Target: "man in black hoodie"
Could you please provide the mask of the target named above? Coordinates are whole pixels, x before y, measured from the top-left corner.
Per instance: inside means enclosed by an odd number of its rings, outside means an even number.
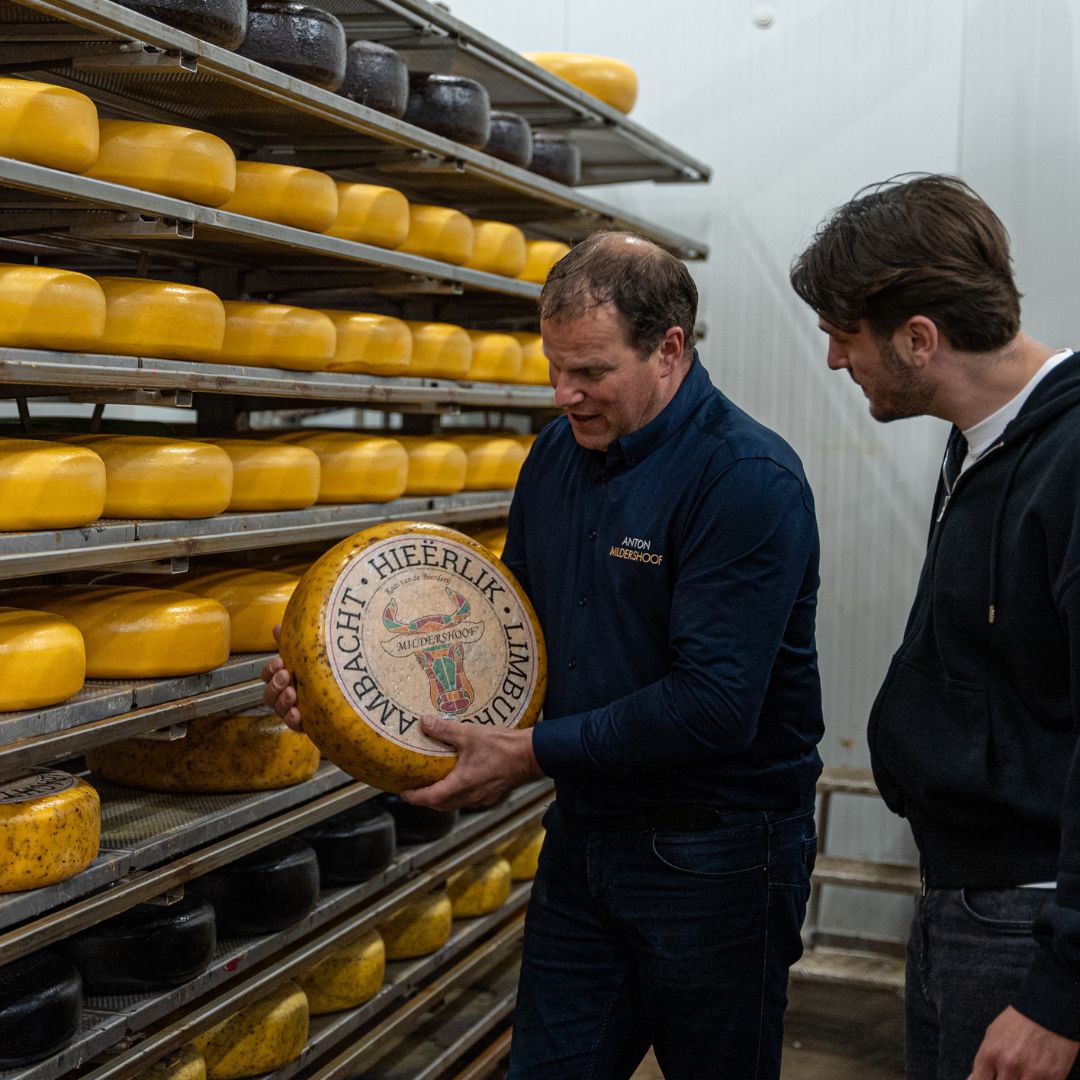
[[[991,209],[960,179],[922,174],[866,188],[826,220],[790,272],[794,289],[818,314],[832,370],[845,369],[868,397],[871,416],[880,421],[930,414],[953,423],[933,505],[928,550],[905,633],[870,715],[869,740],[875,779],[888,806],[909,820],[919,849],[924,889],[917,901],[908,952],[906,1057],[909,1080],[1059,1080],[1080,1075],[1080,758],[1077,733],[1080,706],[1080,355],[1040,344],[1022,332],[1006,230]]]

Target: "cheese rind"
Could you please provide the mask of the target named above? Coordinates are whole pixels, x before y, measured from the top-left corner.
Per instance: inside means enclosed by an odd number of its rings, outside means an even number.
[[[409,230],[406,238],[398,249],[403,252],[458,265],[467,263],[474,251],[474,232],[472,223],[467,216],[455,209],[433,205],[412,203],[409,208]]]
[[[507,536],[507,528],[503,526],[470,531],[473,538],[483,545],[497,557],[501,560]]]
[[[518,276],[518,279],[539,284],[543,284],[553,266],[571,250],[568,245],[555,241],[531,240],[526,242],[526,265]]]
[[[472,359],[467,377],[472,381],[519,382],[523,361],[521,344],[511,334],[488,331],[468,330],[471,344]]]
[[[0,346],[16,348],[93,351],[102,338],[106,324],[106,301],[100,286],[90,276],[57,268],[6,263],[0,264]]]
[[[236,185],[232,196],[219,206],[221,210],[316,232],[323,232],[333,224],[338,214],[338,196],[335,181],[327,174],[314,170],[296,166],[253,161],[237,160],[236,165]]]
[[[320,311],[288,305],[240,301],[226,301],[224,305],[226,317],[225,335],[221,352],[213,359],[219,363],[298,370],[325,370],[333,359],[336,348],[336,330],[331,320]]]
[[[0,155],[51,168],[80,173],[90,167],[98,156],[99,132],[96,106],[88,96],[66,87],[16,78],[0,78]]]
[[[465,490],[471,491],[504,489],[514,487],[526,456],[526,450],[517,439],[511,436],[489,436],[477,434],[452,435],[453,439],[467,454],[467,468]]]
[[[377,931],[372,931],[331,954],[298,977],[297,982],[307,995],[311,1015],[321,1015],[356,1007],[372,999],[380,990],[385,974],[386,952],[382,937]]]
[[[397,440],[345,431],[323,431],[310,429],[277,436],[279,440],[307,447],[318,455],[320,462],[320,485],[318,499],[319,504],[334,503],[386,502],[400,497],[406,489],[408,473],[408,456],[403,446]]]
[[[468,375],[472,362],[472,344],[468,334],[462,327],[449,323],[408,320],[407,324],[412,334],[412,357],[410,374],[434,378],[461,379]]]
[[[334,222],[326,231],[327,235],[356,242],[389,248],[398,248],[410,234],[410,206],[405,196],[395,189],[377,185],[345,182],[337,182],[338,213]]]
[[[473,233],[473,244],[472,255],[462,264],[467,268],[514,278],[524,269],[527,256],[525,234],[516,227],[503,222],[473,219],[472,223]]]
[[[328,370],[392,376],[411,373],[412,335],[407,324],[400,319],[372,313],[325,309],[321,312],[331,319],[337,332],[337,345],[335,353],[328,366]]]
[[[380,926],[379,930],[384,942],[387,960],[401,960],[427,955],[436,951],[446,944],[452,931],[453,910],[451,901],[445,892],[434,892],[423,897],[404,908]]]
[[[543,351],[542,337],[539,333],[515,332],[511,334],[522,346],[522,367],[517,381],[524,384],[535,385],[550,385],[548,360]]]
[[[509,863],[513,881],[532,880],[536,875],[540,853],[545,836],[545,829],[541,824],[523,830],[505,844],[499,847],[498,851]]]
[[[209,439],[228,455],[233,467],[232,494],[226,510],[240,512],[289,510],[305,508],[314,504],[318,496],[320,473],[319,459],[314,452],[304,447],[282,445],[268,439]]]
[[[82,635],[74,624],[52,613],[12,608],[0,607],[0,712],[39,708],[65,700],[82,688],[85,679],[86,657]]]
[[[209,598],[221,604],[229,612],[231,651],[237,653],[275,650],[274,627],[280,624],[288,601],[299,581],[299,577],[278,572],[252,569],[226,569],[213,571],[196,571],[180,576],[174,586],[181,591]]]
[[[511,889],[511,868],[509,862],[501,855],[493,854],[450,876],[447,882],[447,892],[452,904],[453,918],[471,918],[491,913],[503,905],[509,897]]]
[[[454,495],[464,489],[466,476],[467,458],[463,449],[447,439],[423,436],[400,436],[399,440],[407,451],[409,463],[405,495]]]
[[[200,1052],[191,1044],[187,1044],[137,1074],[132,1080],[206,1080],[206,1064]]]
[[[630,65],[620,60],[604,56],[567,52],[527,52],[523,54],[526,59],[604,102],[620,112],[627,114],[631,111],[636,101],[638,85],[636,72]]]
[[[88,524],[100,517],[104,509],[106,493],[106,472],[104,463],[98,455],[89,449],[37,440],[12,438],[0,440],[0,486],[5,494],[0,504],[0,531],[15,531],[70,528]]]

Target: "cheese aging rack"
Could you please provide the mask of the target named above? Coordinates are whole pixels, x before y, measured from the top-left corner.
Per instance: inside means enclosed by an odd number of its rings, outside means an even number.
[[[218,135],[245,159],[309,167],[341,180],[395,187],[412,202],[433,202],[519,227],[529,239],[574,243],[599,228],[630,229],[689,261],[708,257],[703,243],[609,205],[589,192],[590,185],[629,181],[707,183],[709,167],[426,0],[314,0],[342,21],[350,40],[379,41],[400,53],[412,71],[468,76],[486,85],[494,108],[518,112],[536,129],[569,137],[582,151],[581,184],[572,188],[279,72],[108,0],[0,0],[0,74],[67,86],[93,99],[102,117],[186,125]],[[317,308],[339,307],[496,330],[535,331],[539,284],[285,225],[10,158],[0,158],[0,259],[79,271],[187,282],[221,294]],[[518,790],[489,810],[461,815],[444,837],[399,847],[391,864],[363,884],[322,888],[311,914],[285,931],[221,939],[207,970],[170,991],[85,997],[79,1034],[53,1057],[0,1071],[0,1080],[126,1080],[171,1057],[195,1037],[371,929],[540,821],[553,791],[543,780]],[[256,427],[350,408],[387,434],[428,432],[467,416],[483,427],[535,431],[554,414],[551,389],[535,385],[291,370],[131,356],[0,347],[0,398],[17,402],[23,435],[40,438],[44,404],[94,405],[93,431],[110,404],[188,409],[200,437],[239,434]],[[168,906],[182,898],[187,883],[382,795],[324,760],[309,781],[251,794],[174,796],[119,787],[93,778],[101,794],[102,848],[88,869],[55,885],[0,896],[0,969],[147,902]],[[529,882],[520,880],[493,914],[454,921],[450,940],[430,956],[391,962],[376,997],[356,1008],[314,1017],[299,1057],[270,1075],[276,1078],[488,1076],[505,1057]],[[434,521],[461,527],[504,520],[512,492],[491,490],[274,512],[234,512],[196,520],[101,520],[83,528],[0,534],[0,585],[56,576],[65,582],[115,570],[166,577],[214,555],[255,562],[293,547],[327,546],[365,527],[390,520]],[[261,701],[260,671],[269,654],[243,653],[203,675],[162,679],[94,680],[59,706],[0,714],[0,782],[35,768],[59,766],[85,777],[83,753],[133,735],[175,741],[194,720],[249,709]]]

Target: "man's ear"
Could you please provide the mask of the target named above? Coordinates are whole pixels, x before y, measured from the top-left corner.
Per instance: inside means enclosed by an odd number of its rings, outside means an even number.
[[[683,358],[685,343],[684,333],[681,327],[675,326],[668,329],[659,347],[660,366],[662,374],[668,375],[677,369]]]
[[[941,335],[934,321],[926,316],[918,315],[909,318],[892,335],[893,345],[900,357],[912,368],[920,370],[927,368],[937,352],[941,339]]]

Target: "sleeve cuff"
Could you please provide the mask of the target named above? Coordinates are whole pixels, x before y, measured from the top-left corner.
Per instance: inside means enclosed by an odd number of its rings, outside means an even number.
[[[1077,970],[1064,966],[1051,950],[1042,945],[1028,972],[1017,999],[1011,1004],[1029,1019],[1057,1034],[1080,1042],[1080,977]]]
[[[574,715],[554,719],[543,719],[533,727],[533,752],[540,767],[544,774],[554,779],[572,772],[580,762],[580,723]]]

